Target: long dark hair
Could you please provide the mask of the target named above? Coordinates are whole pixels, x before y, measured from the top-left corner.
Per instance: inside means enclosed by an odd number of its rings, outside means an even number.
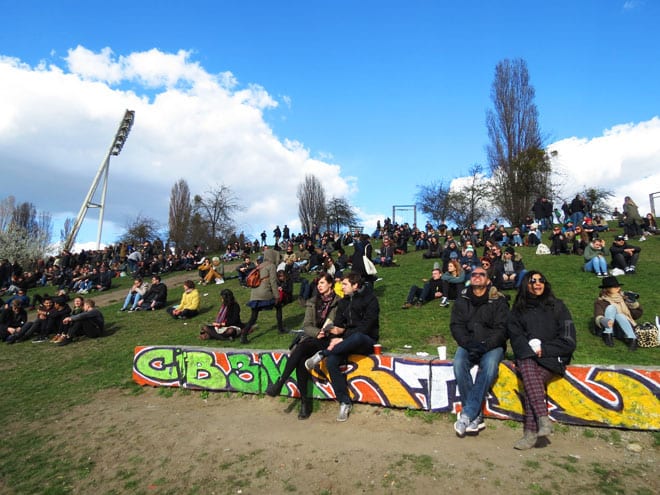
[[[232,291],[228,289],[223,289],[220,294],[223,302],[224,306],[228,307],[234,304],[235,303],[235,299],[234,295]]]
[[[525,274],[522,280],[512,307],[512,311],[517,312],[523,312],[531,300],[537,300],[542,304],[548,306],[554,306],[556,299],[550,283],[542,273],[536,270],[531,270]],[[543,294],[539,297],[537,297],[531,294],[528,289],[529,281],[535,274],[545,279],[545,285]]]

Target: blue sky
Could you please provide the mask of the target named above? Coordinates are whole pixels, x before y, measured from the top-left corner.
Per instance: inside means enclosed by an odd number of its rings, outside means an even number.
[[[246,207],[236,220],[248,235],[286,223],[297,229],[296,187],[306,172],[320,176],[329,195],[343,196],[356,206],[367,228],[392,212],[392,205],[414,204],[418,184],[462,178],[473,163],[487,165],[484,149],[488,139],[485,124],[495,65],[504,58],[525,58],[535,90],[542,131],[549,146],[559,152],[563,173],[557,199],[569,197],[587,184],[612,189],[618,199],[629,193],[648,212],[648,193],[659,191],[660,129],[659,113],[660,45],[656,31],[660,20],[660,3],[651,0],[523,1],[204,2],[140,1],[131,5],[92,1],[18,2],[0,0],[0,107],[5,107],[5,124],[0,124],[0,162],[5,178],[0,184],[0,199],[12,194],[52,214],[57,221],[76,214],[126,107],[136,110],[135,126],[122,155],[112,160],[103,241],[109,243],[138,212],[166,224],[170,188],[179,177],[186,178],[195,194],[216,183],[225,183],[240,196]],[[93,211],[78,239],[83,242],[97,238]],[[19,179],[25,185],[21,190],[11,186]]]

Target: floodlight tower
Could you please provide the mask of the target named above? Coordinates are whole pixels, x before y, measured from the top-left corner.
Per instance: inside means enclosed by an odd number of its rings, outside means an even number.
[[[100,208],[97,241],[97,249],[100,249],[103,220],[107,188],[110,157],[119,155],[123,147],[133,125],[135,112],[127,109],[114,137],[113,142],[99,168],[86,197],[82,205],[72,229],[64,245],[64,249],[69,250],[71,249],[84,219],[89,208]],[[101,180],[103,180],[103,187],[100,202],[96,203],[92,202],[93,197]]]

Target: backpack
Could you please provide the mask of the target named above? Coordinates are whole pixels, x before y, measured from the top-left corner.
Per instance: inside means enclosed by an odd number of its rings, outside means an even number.
[[[260,265],[256,266],[246,278],[246,286],[249,288],[256,288],[260,286],[262,280],[260,276]]]

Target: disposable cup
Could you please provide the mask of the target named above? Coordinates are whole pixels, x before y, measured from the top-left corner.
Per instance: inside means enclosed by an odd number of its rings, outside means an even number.
[[[381,355],[382,351],[382,345],[380,344],[374,344],[373,347],[373,353],[376,355]]]
[[[447,358],[447,347],[445,346],[438,346],[437,348],[438,356],[440,360],[446,360]]]

